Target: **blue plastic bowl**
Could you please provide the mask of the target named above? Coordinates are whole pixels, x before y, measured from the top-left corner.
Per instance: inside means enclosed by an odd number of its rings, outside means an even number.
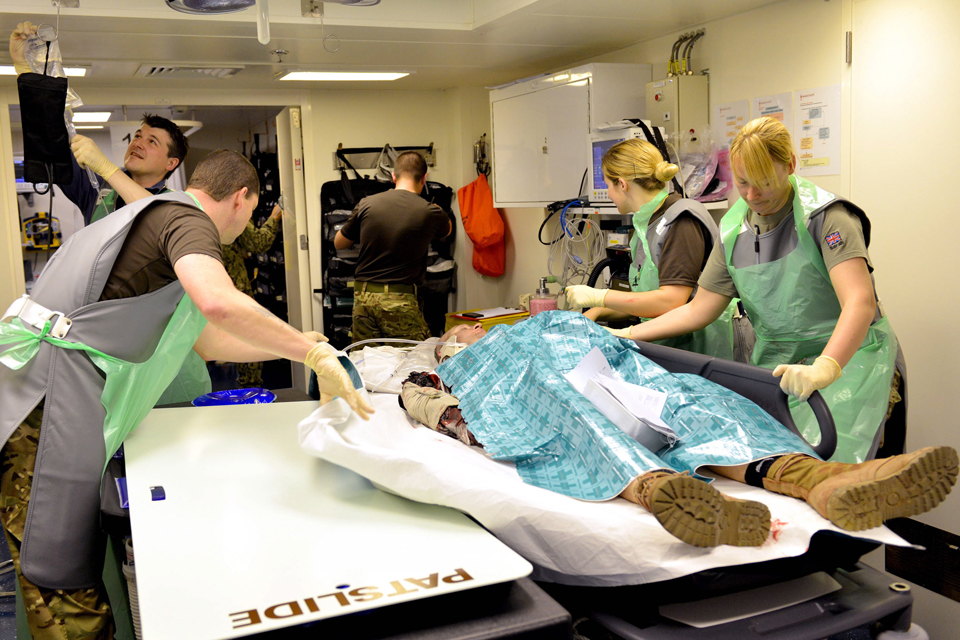
[[[272,392],[262,388],[246,388],[244,389],[236,389],[213,392],[200,396],[192,401],[192,406],[223,406],[243,404],[264,404],[273,402],[277,396]]]

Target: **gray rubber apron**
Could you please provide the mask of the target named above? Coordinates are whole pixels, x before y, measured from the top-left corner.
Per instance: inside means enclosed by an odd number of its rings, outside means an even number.
[[[770,368],[779,364],[810,363],[821,354],[836,326],[841,308],[820,251],[807,225],[811,216],[836,201],[836,196],[817,187],[807,180],[791,175],[789,179],[794,189],[793,210],[798,239],[796,247],[786,255],[771,262],[737,268],[733,266],[733,249],[749,209],[741,198],[721,220],[721,235],[729,271],[753,325],[757,338],[753,353],[753,364]],[[831,461],[861,462],[875,452],[876,442],[888,408],[897,351],[896,337],[886,318],[880,318],[871,325],[863,342],[843,371],[841,378],[820,392],[830,408],[837,426],[838,444]],[[791,405],[798,428],[809,441],[814,442],[818,433],[816,422],[806,404],[792,400]]]
[[[659,254],[651,252],[650,237],[665,236],[668,228],[677,217],[688,210],[683,200],[674,203],[662,216],[656,227],[665,226],[660,232],[649,227],[650,220],[667,196],[666,187],[650,202],[633,215],[634,234],[630,242],[632,260],[629,271],[630,288],[635,292],[650,292],[660,289],[658,262]],[[733,299],[718,319],[703,329],[684,335],[657,341],[658,344],[735,361],[735,337],[733,324],[738,302]],[[695,216],[710,232],[712,242],[716,239],[717,229],[713,219],[708,216]],[[647,321],[647,318],[641,318],[641,322]]]
[[[191,401],[200,396],[211,392],[212,385],[205,361],[192,350],[185,359],[180,371],[175,378],[157,401],[158,406]],[[115,211],[118,195],[114,189],[106,189],[97,204],[91,219],[91,224],[104,218]],[[167,193],[173,191],[165,187],[158,193]]]
[[[49,261],[32,294],[31,300],[70,319],[72,325],[63,340],[51,336],[46,326],[37,329],[15,319],[1,325],[0,368],[0,431],[4,442],[43,398],[45,402],[32,489],[20,557],[23,575],[39,586],[60,589],[85,588],[99,584],[105,547],[100,525],[100,480],[105,464],[124,438],[151,409],[176,374],[206,323],[177,280],[154,292],[132,298],[102,301],[97,300],[135,217],[147,206],[157,201],[176,201],[194,205],[185,193],[169,193],[141,200],[74,234]]]

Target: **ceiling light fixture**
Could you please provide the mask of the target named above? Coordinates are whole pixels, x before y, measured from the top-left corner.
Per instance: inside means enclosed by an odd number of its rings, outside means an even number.
[[[98,129],[104,129],[104,125],[76,125],[74,128],[77,130]]]
[[[88,69],[80,67],[67,67],[63,70],[68,77],[84,77]],[[8,76],[17,75],[14,66],[10,65],[0,65],[0,75],[6,75]]]
[[[290,80],[295,81],[391,81],[409,75],[409,72],[341,72],[319,71],[290,71],[278,79],[284,81]]]
[[[73,123],[100,123],[108,121],[113,113],[110,112],[73,112]]]
[[[166,5],[177,11],[192,14],[221,14],[242,11],[249,8],[255,4],[255,0],[166,0]]]

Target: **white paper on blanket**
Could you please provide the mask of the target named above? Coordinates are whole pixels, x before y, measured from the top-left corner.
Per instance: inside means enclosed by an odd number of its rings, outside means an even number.
[[[534,578],[569,584],[593,586],[615,586],[663,581],[713,568],[798,556],[808,549],[812,535],[820,529],[844,534],[802,501],[718,477],[713,486],[735,498],[758,500],[768,505],[773,519],[772,535],[762,547],[721,546],[705,550],[685,544],[666,532],[651,514],[621,498],[597,503],[580,501],[523,483],[512,464],[492,460],[480,449],[439,434],[411,420],[390,394],[371,394],[376,412],[369,422],[360,421],[339,398],[320,408],[299,425],[300,446],[306,451],[361,474],[383,489],[411,500],[451,507],[469,514],[535,566]],[[884,526],[858,533],[857,537],[900,546],[910,545]]]
[[[599,349],[595,348],[590,350],[579,364],[564,377],[594,405],[608,419],[639,443],[652,452],[656,452],[664,446],[674,444],[677,440],[676,434],[660,417],[667,398],[665,393],[627,382],[619,378]]]
[[[633,439],[650,451],[655,453],[665,446],[670,445],[677,440],[674,432],[667,427],[662,431],[631,413],[598,379],[588,379],[582,393],[604,416]]]
[[[599,348],[593,347],[574,369],[563,375],[574,387],[579,392],[583,393],[588,381],[595,378],[599,375],[612,376],[616,375]]]

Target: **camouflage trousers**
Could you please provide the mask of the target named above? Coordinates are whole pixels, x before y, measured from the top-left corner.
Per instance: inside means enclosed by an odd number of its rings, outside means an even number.
[[[236,367],[238,374],[238,388],[261,387],[263,383],[262,378],[263,362],[252,362],[250,363],[236,363]]]
[[[113,615],[102,584],[97,587],[69,591],[43,588],[33,584],[21,574],[19,558],[37,453],[43,410],[42,401],[11,436],[0,454],[0,516],[23,596],[27,621],[33,638],[37,640],[112,639],[114,635]]]
[[[352,322],[352,341],[356,342],[361,340],[377,338],[400,338],[423,341],[430,337],[429,329],[424,318],[415,295],[408,293],[379,293],[355,291]]]

